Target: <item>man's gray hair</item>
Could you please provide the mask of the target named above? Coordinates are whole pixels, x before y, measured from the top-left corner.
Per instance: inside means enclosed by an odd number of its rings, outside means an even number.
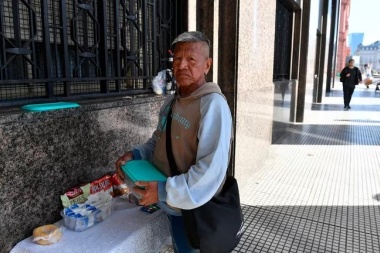
[[[207,45],[206,50],[207,48],[207,55],[209,55],[210,47],[210,42],[208,38],[201,32],[197,31],[188,31],[190,32],[185,32],[181,34],[173,41],[172,45],[174,48],[175,44],[183,42],[205,42]]]

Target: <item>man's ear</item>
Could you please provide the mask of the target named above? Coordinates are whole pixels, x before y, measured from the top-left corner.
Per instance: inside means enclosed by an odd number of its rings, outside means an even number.
[[[212,58],[208,58],[206,61],[206,63],[205,68],[206,66],[205,70],[205,74],[207,74],[209,71],[211,67],[212,63]]]

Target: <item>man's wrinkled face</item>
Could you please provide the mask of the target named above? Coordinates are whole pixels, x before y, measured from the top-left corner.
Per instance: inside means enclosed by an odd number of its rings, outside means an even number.
[[[211,58],[208,57],[205,46],[203,42],[182,42],[175,45],[174,51],[173,62],[173,70],[174,76],[179,86],[184,86],[199,85],[205,83],[205,74],[207,74],[210,68],[211,64]]]

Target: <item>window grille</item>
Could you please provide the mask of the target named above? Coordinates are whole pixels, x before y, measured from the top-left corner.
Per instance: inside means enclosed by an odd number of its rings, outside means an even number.
[[[176,20],[178,15],[178,11],[185,2],[172,0],[122,0],[118,1],[98,0],[34,0],[25,1],[3,0],[0,4],[0,106],[30,103],[32,101],[53,101],[86,97],[112,96],[120,93],[125,94],[147,93],[151,92],[151,81],[157,72],[168,67],[168,51],[171,42],[181,29],[177,28]]]

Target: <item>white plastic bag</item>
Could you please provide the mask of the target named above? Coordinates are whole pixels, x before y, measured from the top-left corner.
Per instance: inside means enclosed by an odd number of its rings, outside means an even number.
[[[152,83],[153,92],[156,94],[163,94],[163,92],[166,88],[166,70],[161,70],[153,80]]]

